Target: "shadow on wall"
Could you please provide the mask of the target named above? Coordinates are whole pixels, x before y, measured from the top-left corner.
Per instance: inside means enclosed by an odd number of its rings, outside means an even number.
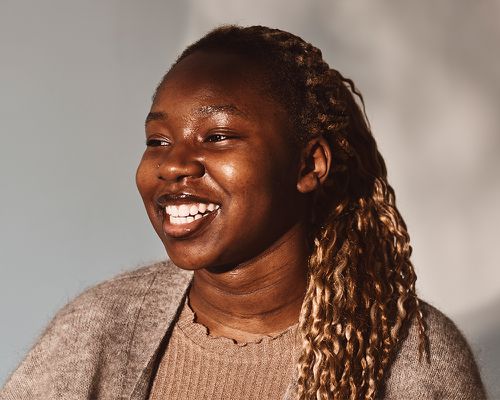
[[[496,399],[500,399],[500,381],[499,383],[500,372],[500,296],[498,298],[481,308],[455,318],[458,325],[461,326],[470,343],[476,357],[484,383],[492,400]]]

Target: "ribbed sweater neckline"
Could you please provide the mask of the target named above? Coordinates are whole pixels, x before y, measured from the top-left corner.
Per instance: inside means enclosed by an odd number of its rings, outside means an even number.
[[[255,357],[255,361],[263,357],[267,359],[278,356],[284,352],[290,352],[291,349],[295,350],[299,345],[299,341],[298,322],[290,326],[284,330],[275,334],[267,335],[253,341],[245,342],[237,342],[230,338],[216,336],[212,336],[209,332],[208,328],[196,321],[196,316],[189,304],[188,298],[186,296],[183,307],[176,325],[180,332],[196,345],[214,354],[249,357],[249,361]]]

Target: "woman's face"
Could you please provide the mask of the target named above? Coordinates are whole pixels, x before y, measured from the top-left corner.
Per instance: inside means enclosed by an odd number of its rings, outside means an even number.
[[[171,260],[181,268],[194,269],[232,265],[250,260],[263,252],[294,226],[302,221],[305,207],[304,196],[297,189],[299,151],[292,146],[290,138],[292,134],[287,115],[282,106],[263,93],[262,84],[263,72],[240,56],[219,53],[195,52],[178,63],[168,74],[157,94],[146,122],[146,136],[147,146],[137,171],[136,182],[152,224],[163,243]]]

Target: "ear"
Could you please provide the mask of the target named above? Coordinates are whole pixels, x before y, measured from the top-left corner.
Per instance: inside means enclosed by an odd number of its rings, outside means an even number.
[[[297,189],[302,193],[308,193],[317,189],[326,179],[330,171],[331,159],[331,150],[327,141],[321,136],[309,141],[303,149],[301,153],[301,159],[297,184]]]

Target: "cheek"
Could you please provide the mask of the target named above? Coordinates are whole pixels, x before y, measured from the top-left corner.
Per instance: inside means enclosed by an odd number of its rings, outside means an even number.
[[[217,163],[212,164],[213,167],[210,172],[212,178],[222,189],[228,196],[230,200],[231,210],[235,210],[239,211],[243,210],[247,213],[255,216],[267,213],[267,209],[277,202],[282,196],[284,187],[282,166],[278,164],[271,154],[258,149],[259,151],[251,151],[241,154],[237,157],[226,157],[219,159]]]
[[[238,174],[238,169],[235,164],[223,164],[220,169],[219,173],[224,176],[226,180],[230,181],[234,181]]]
[[[141,196],[145,207],[146,212],[153,227],[159,236],[161,236],[161,222],[155,206],[152,200],[155,192],[155,186],[157,182],[155,163],[143,158],[137,167],[135,179],[136,181],[136,185]]]
[[[151,190],[154,185],[155,177],[154,165],[151,160],[145,159],[144,156],[137,168],[135,177],[136,185],[141,196],[145,198]]]
[[[243,153],[222,153],[214,157],[206,158],[204,161],[207,175],[227,194],[231,197],[238,196],[242,186],[244,187],[251,169],[253,161],[247,154]]]

